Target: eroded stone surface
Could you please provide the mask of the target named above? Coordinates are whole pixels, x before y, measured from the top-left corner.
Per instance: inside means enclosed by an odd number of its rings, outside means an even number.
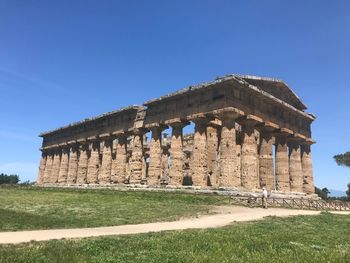
[[[302,192],[303,190],[303,177],[301,161],[301,155],[299,143],[296,141],[295,143],[294,141],[289,143],[289,153],[290,151],[289,158],[289,163],[290,183],[290,190],[293,192]]]
[[[49,182],[53,184],[56,183],[57,183],[59,173],[61,157],[61,153],[58,149],[57,151],[55,151],[52,164],[52,169],[50,178]]]
[[[47,155],[44,153],[43,152],[40,160],[39,169],[38,175],[37,182],[39,185],[44,183],[44,176],[46,164],[47,159]]]
[[[277,135],[276,138],[276,186],[277,190],[284,192],[288,192],[290,191],[289,170],[289,164],[288,151],[287,140],[285,136],[283,135]]]
[[[132,145],[132,154],[130,160],[130,183],[135,184],[140,184],[142,179],[142,168],[144,160],[143,159],[143,134],[135,134],[133,138]]]
[[[182,134],[183,124],[182,126],[180,121],[178,124],[173,124],[172,127],[171,145],[170,148],[171,160],[171,164],[169,172],[170,181],[169,184],[176,186],[180,186],[183,184],[184,168],[184,158],[185,158],[183,150],[183,132]]]
[[[258,183],[258,160],[257,145],[257,141],[255,131],[253,127],[249,126],[243,126],[243,138],[241,158],[241,168],[242,182],[242,186],[247,189],[252,190],[256,189],[260,187]]]
[[[207,158],[207,149],[206,128],[204,124],[199,120],[195,125],[195,130],[193,142],[193,146],[190,164],[192,183],[195,186],[207,186],[208,181]]]
[[[79,184],[86,184],[87,182],[88,161],[88,145],[84,144],[85,145],[81,145],[80,150],[79,148],[80,153],[79,157],[78,166],[77,178],[76,183]]]
[[[115,173],[115,177],[114,181],[117,183],[123,183],[125,182],[127,178],[126,178],[127,154],[127,140],[125,136],[120,136],[117,141],[116,157],[115,166],[116,164]]]
[[[150,157],[149,164],[148,177],[147,181],[148,185],[156,185],[158,184],[162,174],[162,143],[161,132],[163,130],[159,127],[155,127],[150,131],[152,131],[152,135],[150,143]]]
[[[69,165],[67,178],[67,182],[68,184],[72,184],[76,183],[77,174],[78,168],[78,151],[77,147],[73,146],[72,148],[71,146],[69,157]]]
[[[207,126],[206,135],[207,133],[207,161],[209,181],[209,185],[212,186],[218,186],[218,177],[217,179],[218,171],[217,159],[218,143],[218,128],[220,127],[215,124],[211,123]]]
[[[315,192],[312,167],[311,147],[309,144],[302,144],[301,153],[302,166],[303,180],[303,192],[307,193],[308,194],[312,194]]]
[[[221,139],[220,144],[220,160],[219,158],[220,165],[220,169],[219,186],[224,187],[241,187],[241,154],[240,147],[237,143],[237,132],[235,128],[235,120],[227,116],[222,119]]]
[[[67,180],[69,164],[69,149],[65,148],[62,151],[60,167],[59,172],[58,179],[58,183],[61,184],[65,184]]]
[[[261,136],[259,154],[259,172],[260,186],[265,186],[267,190],[274,190],[275,188],[274,170],[273,149],[273,139],[272,134],[264,132],[261,132]]]
[[[95,141],[90,144],[90,157],[88,161],[87,182],[89,184],[97,184],[98,182],[98,176],[100,168],[99,163],[100,165],[100,155],[99,153],[100,143]]]
[[[109,138],[104,140],[103,147],[102,161],[101,168],[99,175],[99,183],[102,184],[107,184],[111,183],[111,176],[112,156],[112,140]]]

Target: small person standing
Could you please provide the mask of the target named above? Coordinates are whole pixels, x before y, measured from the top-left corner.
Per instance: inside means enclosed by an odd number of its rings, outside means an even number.
[[[262,189],[262,204],[263,208],[267,209],[267,198],[268,194],[266,189],[265,188],[264,186]]]

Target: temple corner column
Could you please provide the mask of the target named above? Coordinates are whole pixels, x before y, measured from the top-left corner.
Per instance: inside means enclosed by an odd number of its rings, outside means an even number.
[[[290,188],[291,192],[296,192],[300,193],[303,192],[303,175],[302,171],[301,154],[300,143],[304,138],[305,140],[305,136],[302,135],[297,133],[294,133],[294,135],[289,137],[288,143],[289,151],[289,164],[290,184]]]
[[[37,184],[39,185],[42,185],[44,182],[45,169],[47,160],[47,152],[43,149],[41,149],[42,154],[41,155],[38,174],[37,180]]]
[[[311,145],[315,143],[315,141],[309,138],[306,138],[301,144],[301,161],[302,165],[303,183],[303,192],[307,194],[314,194],[315,192],[312,163],[311,146]]]

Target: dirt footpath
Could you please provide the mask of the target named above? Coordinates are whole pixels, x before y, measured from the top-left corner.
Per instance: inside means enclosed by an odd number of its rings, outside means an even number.
[[[299,215],[316,215],[320,213],[319,211],[296,210],[273,208],[268,209],[258,208],[252,208],[229,206],[221,206],[214,209],[215,214],[211,215],[204,215],[197,218],[188,218],[177,221],[140,224],[132,225],[125,225],[106,227],[87,228],[67,229],[41,230],[6,232],[0,232],[0,244],[16,244],[25,242],[29,242],[33,240],[38,241],[67,238],[81,238],[102,236],[115,235],[122,235],[155,232],[174,230],[195,229],[213,228],[220,227],[236,222],[256,220],[262,219],[267,216],[277,216],[281,217]],[[334,212],[338,214],[350,214],[350,212]]]

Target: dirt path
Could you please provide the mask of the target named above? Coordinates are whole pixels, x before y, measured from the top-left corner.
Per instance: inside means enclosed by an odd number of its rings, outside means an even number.
[[[215,210],[216,214],[212,215],[206,215],[195,218],[189,218],[171,222],[163,222],[142,224],[105,227],[88,228],[68,229],[40,230],[9,232],[0,232],[0,244],[16,244],[25,242],[29,242],[33,240],[38,241],[67,238],[80,238],[101,236],[134,234],[172,230],[197,229],[222,227],[231,223],[245,221],[258,220],[268,216],[278,216],[280,217],[298,215],[316,215],[320,213],[319,211],[297,210],[281,209],[273,208],[267,209],[226,206],[224,207],[216,207]],[[350,212],[337,212],[344,214],[350,214]]]

